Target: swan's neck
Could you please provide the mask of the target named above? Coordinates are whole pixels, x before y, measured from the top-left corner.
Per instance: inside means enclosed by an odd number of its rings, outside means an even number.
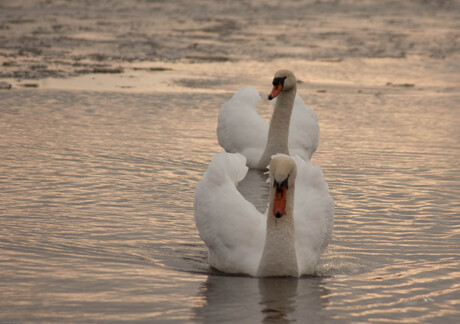
[[[258,164],[258,169],[265,169],[270,162],[272,156],[278,153],[286,154],[289,155],[288,140],[290,120],[296,93],[296,89],[287,92],[283,92],[277,97],[274,110],[270,122],[268,137],[265,149]]]
[[[258,270],[258,276],[262,277],[277,276],[288,276],[299,277],[299,272],[296,255],[295,242],[295,230],[293,212],[293,207],[294,187],[292,187],[287,197],[286,214],[277,219],[273,214],[273,201],[274,189],[270,190],[270,203],[268,208],[266,237],[264,249]]]

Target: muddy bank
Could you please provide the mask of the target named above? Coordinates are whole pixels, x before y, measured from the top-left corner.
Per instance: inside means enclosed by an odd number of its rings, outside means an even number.
[[[460,5],[455,1],[427,1],[417,0],[400,2],[396,1],[302,1],[286,0],[281,7],[278,1],[143,1],[74,1],[44,0],[34,1],[2,1],[0,5],[0,78],[34,79],[52,77],[65,77],[91,73],[123,73],[125,66],[134,62],[155,61],[219,62],[248,60],[259,61],[268,61],[276,58],[318,60],[337,62],[349,58],[404,58],[412,55],[440,59],[448,58],[459,53]]]

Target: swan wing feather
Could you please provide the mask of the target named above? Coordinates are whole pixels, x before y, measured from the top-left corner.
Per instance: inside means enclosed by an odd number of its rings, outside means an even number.
[[[296,156],[294,157],[297,167],[297,176],[295,184],[294,212],[296,243],[296,251],[299,269],[301,274],[310,274],[314,272],[317,264],[323,251],[329,242],[332,235],[333,224],[334,220],[334,202],[329,193],[329,189],[320,166],[312,165],[310,161],[306,161]]]
[[[226,152],[235,153],[240,153],[246,156],[248,165],[251,166],[256,165],[260,158],[266,145],[268,133],[268,125],[260,116],[256,110],[256,106],[260,99],[258,91],[252,86],[247,86],[238,90],[229,101],[222,105],[218,118],[217,135],[219,144]]]
[[[297,94],[295,99],[291,118],[288,144],[290,155],[297,155],[308,162],[316,150],[319,142],[319,127],[317,115],[314,110],[306,106],[302,98]]]
[[[229,273],[243,273],[251,275],[256,275],[265,240],[265,230],[266,217],[257,211],[255,207],[240,194],[235,185],[245,177],[247,172],[246,159],[243,155],[221,152],[214,155],[202,179],[197,185],[195,192],[195,220],[201,239],[206,243],[209,253],[209,259],[211,266],[221,271]]]

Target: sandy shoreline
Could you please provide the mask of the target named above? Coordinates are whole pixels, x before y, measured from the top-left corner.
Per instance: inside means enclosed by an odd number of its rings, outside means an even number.
[[[295,60],[286,61],[282,59],[275,60],[269,63],[253,61],[227,62],[207,62],[191,63],[187,61],[167,62],[149,62],[125,64],[123,73],[99,73],[83,74],[64,78],[60,77],[49,77],[33,79],[7,78],[0,79],[4,83],[16,88],[66,90],[131,92],[162,93],[226,93],[230,95],[239,87],[250,84],[255,85],[260,92],[269,91],[269,80],[274,70],[285,67],[296,71],[299,81],[299,94],[308,95],[313,93],[372,94],[377,96],[404,92],[410,95],[437,95],[441,94],[454,95],[460,92],[456,70],[458,60],[451,58],[442,60],[417,57],[404,58],[406,59],[384,58],[351,58],[338,62]],[[157,69],[160,63],[162,70]]]

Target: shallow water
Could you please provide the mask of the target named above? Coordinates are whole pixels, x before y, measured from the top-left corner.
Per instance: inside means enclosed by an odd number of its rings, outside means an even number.
[[[333,239],[323,257],[318,276],[299,279],[252,279],[214,274],[208,269],[206,248],[199,238],[193,219],[193,190],[214,153],[220,150],[215,136],[216,116],[221,103],[228,99],[234,89],[232,82],[211,87],[207,92],[190,86],[189,91],[137,93],[113,91],[15,90],[0,93],[2,102],[0,118],[1,171],[0,310],[2,321],[29,322],[118,322],[127,321],[220,322],[295,321],[358,322],[381,321],[414,322],[454,322],[459,318],[460,280],[459,159],[459,95],[449,87],[439,88],[434,77],[434,85],[426,88],[380,86],[358,87],[322,83],[320,89],[315,83],[299,85],[299,91],[320,117],[321,135],[320,146],[312,161],[322,166],[336,204],[336,213]],[[261,174],[254,173],[248,187],[263,188]],[[264,101],[259,109],[266,118],[270,115],[270,105]],[[267,85],[261,80],[257,87],[263,91]]]
[[[19,0],[0,2],[0,80],[12,84],[12,90],[0,90],[0,323],[66,323],[175,322],[179,323],[262,322],[354,322],[457,323],[460,316],[460,165],[460,117],[458,1],[284,1],[280,8],[277,1],[155,1],[96,1],[64,2],[56,0],[25,1]],[[193,221],[193,191],[214,153],[220,151],[215,134],[218,109],[238,87],[253,84],[261,93],[269,93],[273,72],[280,68],[293,69],[299,81],[298,91],[318,115],[321,129],[320,144],[312,162],[321,165],[336,205],[333,239],[323,256],[317,276],[298,279],[259,279],[223,275],[209,270],[206,250]],[[252,171],[239,188],[262,211],[267,203],[263,174]],[[265,119],[271,115],[271,105],[264,99],[257,108]]]

